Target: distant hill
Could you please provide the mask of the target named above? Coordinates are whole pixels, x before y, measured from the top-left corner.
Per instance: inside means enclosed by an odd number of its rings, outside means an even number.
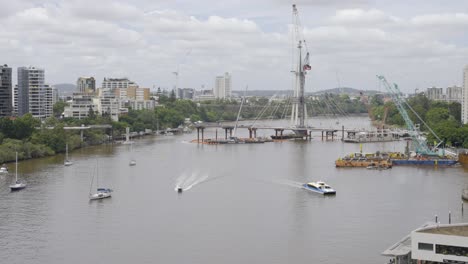
[[[340,88],[335,88],[313,92],[306,92],[306,95],[322,95],[326,93],[333,94],[338,94],[359,95],[361,91],[365,95],[372,95],[381,92],[373,90],[361,90],[353,88],[347,87]],[[280,96],[281,95],[292,95],[294,91],[290,90],[248,90],[248,92],[236,90],[231,92],[241,97],[245,92],[247,96],[270,97],[274,95]]]
[[[51,85],[57,89],[60,96],[70,96],[74,93],[72,92],[76,92],[76,86],[75,84],[63,83],[61,84],[57,84]]]

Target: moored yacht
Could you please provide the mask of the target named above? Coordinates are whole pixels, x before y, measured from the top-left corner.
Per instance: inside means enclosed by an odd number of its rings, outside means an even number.
[[[107,188],[98,188],[96,193],[92,194],[90,194],[89,199],[92,200],[102,199],[106,198],[111,197],[111,194],[112,190]]]
[[[316,181],[318,182],[311,182],[304,184],[303,185],[304,188],[308,190],[312,191],[326,195],[333,195],[337,192],[324,182],[320,181]]]
[[[0,173],[8,173],[8,167],[6,165],[2,165],[0,168]]]

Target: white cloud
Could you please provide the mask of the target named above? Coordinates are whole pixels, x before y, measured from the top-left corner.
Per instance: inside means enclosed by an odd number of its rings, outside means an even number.
[[[385,14],[383,11],[375,9],[366,10],[360,9],[346,9],[342,10],[338,10],[335,15],[331,17],[330,22],[336,24],[351,26],[355,25],[360,26],[366,26],[373,27],[384,24],[394,23],[399,21],[401,19]]]
[[[50,83],[74,82],[79,75],[92,75],[98,78],[126,76],[146,87],[157,86],[172,87],[174,80],[172,73],[179,64],[181,86],[198,88],[203,83],[209,88],[213,86],[215,76],[227,71],[233,72],[235,89],[241,89],[247,84],[253,89],[285,89],[290,85],[291,44],[287,24],[291,18],[290,3],[261,1],[259,7],[249,5],[249,14],[264,14],[265,6],[272,7],[268,25],[279,25],[283,22],[284,26],[267,28],[254,18],[243,17],[237,5],[231,4],[230,15],[220,15],[226,9],[218,9],[223,5],[218,2],[208,7],[207,1],[189,5],[194,10],[180,9],[170,1],[140,1],[129,3],[122,1],[63,1],[38,5],[28,1],[23,2],[18,6],[9,5],[12,13],[2,21],[0,44],[0,64],[6,63],[13,67],[32,65],[46,68],[47,79]],[[385,7],[369,8],[369,1],[358,1],[347,2],[355,8],[334,10],[342,1],[309,1],[300,7],[301,20],[307,24],[304,33],[311,55],[313,70],[308,77],[308,87],[325,88],[336,86],[336,69],[339,68],[343,85],[361,88],[373,88],[375,73],[410,72],[402,87],[410,87],[420,83],[438,79],[451,81],[446,85],[453,84],[468,56],[464,31],[468,22],[466,13],[420,15],[407,18],[391,16]],[[452,38],[443,37],[447,32],[451,32]]]

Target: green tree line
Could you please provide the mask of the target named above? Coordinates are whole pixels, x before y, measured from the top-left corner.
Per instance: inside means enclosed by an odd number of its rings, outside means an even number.
[[[429,100],[425,95],[420,94],[408,99],[407,102],[419,116],[437,135],[447,146],[468,148],[468,126],[461,123],[461,104],[457,102],[450,102]],[[373,118],[381,122],[385,121],[385,124],[393,126],[405,127],[406,125],[395,104],[391,101],[384,103],[380,95],[371,98],[370,105]],[[421,131],[428,132],[430,131],[410,109],[406,107],[409,116],[414,123],[419,125]],[[431,133],[427,133],[428,142],[439,141]]]

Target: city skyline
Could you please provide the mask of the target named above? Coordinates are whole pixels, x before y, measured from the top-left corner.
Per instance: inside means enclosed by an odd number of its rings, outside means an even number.
[[[88,1],[45,1],[40,4],[34,1],[3,2],[0,19],[4,26],[0,30],[4,38],[0,39],[2,62],[13,68],[32,65],[46,69],[49,83],[75,83],[78,76],[94,76],[99,83],[104,77],[127,77],[143,87],[158,87],[173,88],[176,82],[173,72],[178,71],[178,87],[211,88],[213,77],[228,71],[237,78],[232,90],[242,90],[247,84],[251,90],[280,90],[291,89],[291,41],[288,33],[291,25],[291,1],[260,1],[254,6],[245,0],[234,3],[221,3],[206,1],[198,3],[162,1],[155,3],[143,0],[130,2],[101,1],[97,3]],[[391,5],[378,1],[355,0],[351,1],[301,1],[297,3],[310,53],[312,70],[307,77],[306,91],[310,92],[343,86],[361,89],[379,89],[375,74],[383,74],[392,82],[398,83],[404,92],[435,86],[444,87],[462,84],[462,70],[468,62],[467,38],[462,34],[468,26],[468,3],[457,1],[442,4],[437,1],[414,1],[412,9],[403,1],[393,1]],[[13,80],[17,79],[15,70]]]

